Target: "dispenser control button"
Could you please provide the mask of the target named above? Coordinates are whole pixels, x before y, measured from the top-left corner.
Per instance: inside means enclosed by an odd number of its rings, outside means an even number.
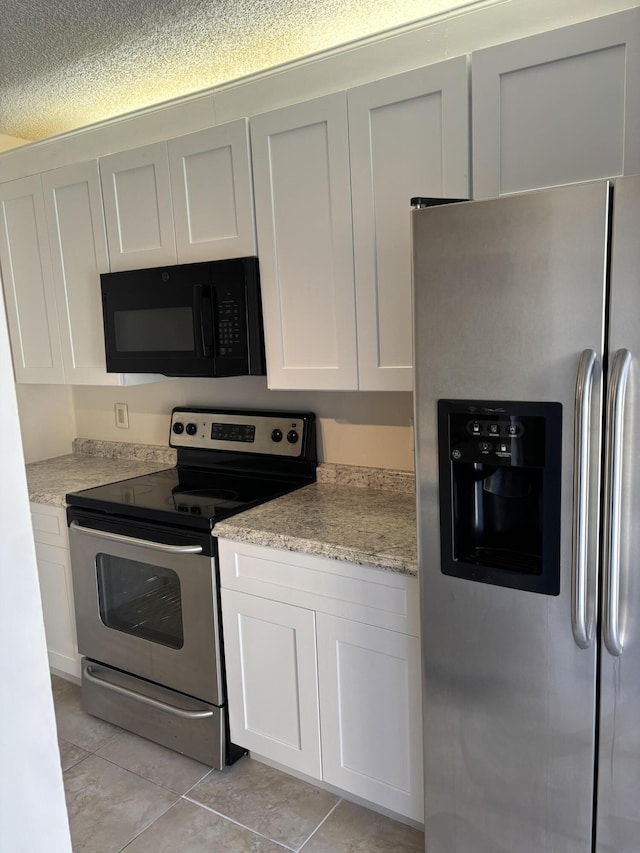
[[[292,444],[296,444],[299,439],[299,436],[297,431],[292,429],[287,433],[287,441]]]
[[[177,435],[179,435],[183,433],[184,429],[184,425],[180,422],[176,422],[173,426],[173,432]]]
[[[500,434],[500,425],[497,423],[492,423],[490,424],[489,425],[489,434],[494,436]]]
[[[517,437],[522,435],[524,431],[522,424],[509,424],[507,430],[509,436],[513,436]]]
[[[281,430],[277,428],[273,429],[271,433],[271,437],[272,441],[276,442],[280,442],[283,438],[283,434]]]
[[[481,441],[479,446],[481,451],[484,453],[491,451],[492,447],[491,443],[484,441],[482,443]]]
[[[455,448],[452,452],[452,457],[454,460],[458,460],[461,458],[462,454],[460,450],[456,449]]]
[[[502,453],[508,453],[509,451],[509,446],[506,442],[501,442],[498,446],[498,451]]]
[[[195,435],[197,432],[197,426],[195,423],[191,422],[186,425],[186,433],[191,436]]]
[[[474,435],[481,435],[481,424],[477,421],[472,421],[468,426],[469,431]]]

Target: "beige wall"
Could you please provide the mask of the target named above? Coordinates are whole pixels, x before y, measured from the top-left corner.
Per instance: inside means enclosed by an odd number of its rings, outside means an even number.
[[[218,406],[265,409],[308,410],[315,412],[319,419],[318,453],[321,461],[407,470],[413,470],[412,396],[408,393],[338,392],[300,392],[268,391],[264,377],[244,377],[231,379],[182,379],[124,388],[73,387],[73,393],[76,433],[79,437],[166,445],[168,441],[169,417],[173,406],[187,405],[213,407]],[[115,402],[128,404],[129,429],[115,427],[114,406]]]
[[[27,463],[70,453],[72,440],[76,437],[76,429],[71,386],[60,385],[44,385],[16,384],[16,391],[24,456]]]

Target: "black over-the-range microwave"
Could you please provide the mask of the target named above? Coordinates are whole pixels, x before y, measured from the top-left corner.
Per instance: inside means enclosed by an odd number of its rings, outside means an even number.
[[[215,377],[265,374],[265,359],[258,262],[256,256],[236,259],[186,264],[101,274],[101,283],[107,372],[157,373],[175,377]]]

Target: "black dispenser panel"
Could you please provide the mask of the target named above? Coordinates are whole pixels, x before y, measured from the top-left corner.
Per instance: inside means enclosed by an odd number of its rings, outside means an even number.
[[[560,403],[548,403],[440,400],[438,404],[441,549],[442,573],[470,580],[557,596],[560,590],[560,515],[562,408]]]

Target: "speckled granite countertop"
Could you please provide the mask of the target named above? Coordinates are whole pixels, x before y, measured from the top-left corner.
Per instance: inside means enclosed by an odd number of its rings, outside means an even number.
[[[65,507],[65,494],[72,492],[164,469],[175,465],[176,457],[174,450],[158,446],[76,439],[73,443],[74,453],[25,465],[30,502]]]
[[[411,473],[352,466],[321,464],[317,471],[318,482],[219,523],[215,529],[217,535],[228,539],[332,558],[408,574],[417,574],[417,558],[414,479]],[[176,457],[174,449],[157,446],[77,439],[72,443],[74,453],[26,465],[29,494],[31,502],[64,507],[67,493],[175,466]]]
[[[414,480],[412,474],[342,466],[321,465],[318,469],[318,482],[216,524],[216,534],[222,538],[321,556],[413,575],[417,574],[416,520]]]

